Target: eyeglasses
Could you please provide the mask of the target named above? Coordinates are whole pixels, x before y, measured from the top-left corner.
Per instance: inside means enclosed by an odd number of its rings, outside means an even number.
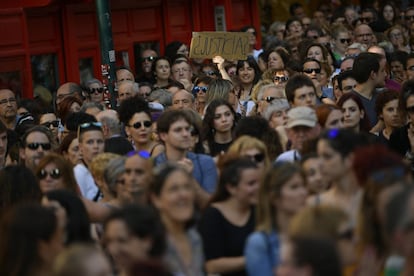
[[[126,157],[133,157],[131,156],[137,155],[144,159],[149,159],[151,156],[149,152],[144,150],[135,150],[128,152],[126,155]]]
[[[287,76],[274,76],[273,80],[277,82],[287,82],[289,79],[289,77]]]
[[[201,90],[203,93],[206,93],[208,89],[209,88],[201,86],[196,86],[192,89],[192,93],[194,94],[198,94]]]
[[[337,235],[337,239],[342,240],[352,240],[354,235],[354,233],[353,229],[350,228],[342,232]]]
[[[102,123],[100,122],[85,122],[87,123],[83,123],[78,126],[80,128],[78,129],[83,129],[91,127],[97,127],[101,128],[102,127]]]
[[[351,39],[345,39],[343,38],[338,40],[343,44],[345,43],[350,44],[351,43]]]
[[[151,62],[155,60],[155,57],[151,56],[147,57],[142,58],[142,62],[147,61],[147,62]]]
[[[414,15],[409,15],[411,16],[405,16],[405,18],[404,16],[405,20],[414,20]]]
[[[211,76],[216,75],[218,74],[214,71],[210,70],[211,71],[204,71],[203,73],[206,75]]]
[[[148,128],[152,126],[152,122],[150,121],[144,121],[142,122],[137,122],[131,125],[127,125],[130,127],[134,127],[132,128],[138,129],[142,127],[142,125],[146,128]]]
[[[402,33],[390,33],[390,38],[397,38],[402,37]]]
[[[16,99],[14,98],[8,98],[10,99],[6,99],[0,100],[0,105],[4,105],[9,103],[11,104],[16,103]]]
[[[96,93],[94,92],[101,93],[104,91],[104,88],[89,88],[88,93],[91,94]]]
[[[42,147],[43,150],[50,150],[51,148],[51,144],[49,143],[30,143],[25,146],[31,150],[36,150],[40,147]]]
[[[40,180],[45,179],[48,175],[52,178],[55,179],[59,179],[61,176],[60,170],[57,168],[56,168],[49,172],[48,172],[44,169],[43,169],[39,172],[37,176]]]
[[[316,74],[320,74],[321,72],[321,68],[311,68],[307,69],[303,69],[303,72],[307,74],[312,74],[314,71]]]
[[[42,125],[49,128],[52,126],[56,128],[59,126],[59,120],[52,120],[54,121],[50,121],[40,124]]]
[[[257,154],[251,155],[247,155],[245,156],[253,161],[253,162],[258,163],[262,162],[264,160],[265,156],[263,153],[259,153]]]
[[[411,107],[406,107],[406,111],[411,114],[414,114],[414,106],[409,106]]]
[[[263,100],[269,103],[270,103],[276,99],[278,98],[275,97],[268,96],[263,99]]]
[[[252,35],[256,36],[256,32],[255,31],[251,32],[248,31],[246,32]]]

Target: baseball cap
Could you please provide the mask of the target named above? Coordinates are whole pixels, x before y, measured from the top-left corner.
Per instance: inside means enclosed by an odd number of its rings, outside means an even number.
[[[296,107],[289,110],[287,114],[288,119],[286,127],[291,128],[297,126],[302,126],[315,127],[317,122],[317,118],[315,110],[309,107],[305,106],[299,106],[301,107]]]

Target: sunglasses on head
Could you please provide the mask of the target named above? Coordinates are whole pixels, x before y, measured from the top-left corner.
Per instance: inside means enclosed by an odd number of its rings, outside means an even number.
[[[28,143],[26,147],[32,150],[36,150],[40,147],[42,147],[43,150],[50,150],[51,148],[51,144],[49,143]]]
[[[138,129],[142,127],[142,125],[146,128],[148,128],[152,126],[152,122],[150,121],[145,121],[141,122],[137,122],[131,125],[127,125],[136,129]]]
[[[303,72],[308,74],[312,74],[314,72],[317,74],[321,73],[321,69],[319,68],[311,68],[307,69],[303,69]]]
[[[208,87],[204,87],[196,86],[192,89],[193,94],[197,94],[201,91],[204,93],[206,93],[208,89],[206,88]]]
[[[289,80],[289,77],[287,76],[274,76],[273,80],[279,82],[285,82]]]
[[[44,169],[41,170],[37,175],[40,180],[45,179],[48,175],[52,178],[55,179],[59,179],[61,175],[60,170],[57,168],[56,168],[49,172],[48,172]]]
[[[151,56],[147,57],[142,58],[143,63],[144,61],[151,62],[155,60],[155,57]]]
[[[54,121],[50,121],[40,124],[42,125],[49,128],[52,126],[56,128],[59,126],[59,121],[57,120],[52,120]]]
[[[247,157],[253,161],[254,162],[259,163],[263,161],[265,157],[266,156],[262,153],[257,153],[259,154],[249,155],[245,156]]]
[[[351,39],[346,39],[342,38],[344,39],[339,39],[342,44],[344,44],[346,42],[348,44],[352,43],[351,42]]]
[[[104,90],[104,88],[89,88],[88,92],[90,93],[88,94],[92,94],[97,92],[98,93],[102,93]]]
[[[264,100],[269,103],[270,103],[276,99],[278,99],[276,97],[268,96],[263,99]]]
[[[128,157],[133,157],[131,156],[137,155],[144,159],[149,159],[151,156],[149,152],[144,150],[134,150],[129,152],[125,155]]]

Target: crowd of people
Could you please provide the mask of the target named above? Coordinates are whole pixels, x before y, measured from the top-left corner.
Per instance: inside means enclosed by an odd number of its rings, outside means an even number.
[[[22,99],[8,88],[0,89],[0,275],[16,276],[207,275],[349,276],[396,275],[414,275],[413,227],[414,223],[414,61],[414,8],[380,1],[364,7],[323,5],[310,16],[299,3],[291,4],[291,19],[285,22],[273,22],[262,36],[263,42],[258,48],[256,28],[249,26],[237,31],[249,33],[250,55],[244,60],[227,60],[220,56],[204,60],[190,59],[188,45],[177,40],[167,45],[163,55],[152,49],[143,49],[137,75],[125,66],[116,69],[116,106],[109,108],[107,90],[100,80],[93,79],[81,84],[70,82],[62,84],[54,93],[53,103],[41,97]]]

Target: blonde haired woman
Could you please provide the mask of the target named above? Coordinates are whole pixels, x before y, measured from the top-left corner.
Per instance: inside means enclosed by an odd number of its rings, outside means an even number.
[[[257,166],[265,171],[270,165],[270,161],[266,145],[258,139],[247,135],[243,135],[236,139],[229,148],[228,151],[229,154],[233,154],[242,157],[247,157],[257,164]]]

